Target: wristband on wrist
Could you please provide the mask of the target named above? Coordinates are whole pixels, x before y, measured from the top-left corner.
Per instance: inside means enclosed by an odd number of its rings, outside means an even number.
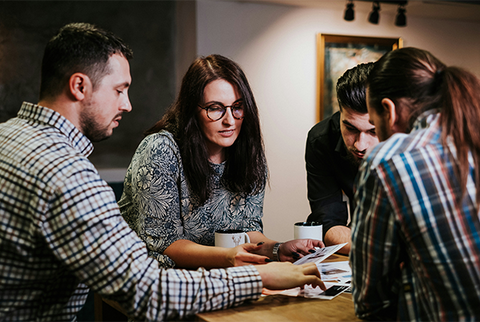
[[[273,252],[272,250],[273,255],[273,259],[276,261],[280,261],[279,254],[278,255],[279,248],[282,243],[275,243],[275,245],[273,247]]]

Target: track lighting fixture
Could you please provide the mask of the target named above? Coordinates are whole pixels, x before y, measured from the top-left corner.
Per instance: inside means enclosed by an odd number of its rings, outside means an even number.
[[[378,24],[379,18],[380,5],[378,1],[374,1],[372,5],[372,10],[369,16],[368,21],[373,24]]]
[[[406,16],[405,14],[406,10],[404,6],[404,4],[400,4],[398,8],[397,13],[395,20],[395,25],[401,27],[407,26],[406,25]]]
[[[349,0],[349,1],[346,6],[346,9],[344,15],[344,20],[349,21],[353,21],[354,19],[355,13],[353,8],[354,8],[353,0]]]
[[[369,14],[368,21],[373,24],[379,24],[379,19],[380,3],[392,5],[398,5],[397,14],[395,18],[395,25],[401,27],[406,26],[406,10],[405,8],[408,2],[407,0],[385,0],[381,1],[361,0],[357,1],[372,2],[372,10]],[[346,7],[344,13],[344,20],[348,21],[352,21],[355,19],[354,4],[354,0],[347,0]]]

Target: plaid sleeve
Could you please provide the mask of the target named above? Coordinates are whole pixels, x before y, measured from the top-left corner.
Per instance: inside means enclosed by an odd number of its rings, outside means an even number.
[[[394,223],[393,211],[388,197],[376,171],[365,166],[360,172],[357,180],[358,186],[355,196],[357,204],[353,217],[352,226],[352,248],[350,254],[350,264],[352,268],[352,275],[353,295],[356,314],[361,318],[384,318],[391,315],[395,316],[397,301],[397,286],[396,273],[398,273],[398,243],[396,239],[397,228]]]
[[[263,285],[257,270],[252,266],[239,267],[224,269],[214,269],[209,271],[202,268],[195,271],[169,269],[162,272],[161,276],[159,293],[162,297],[159,301],[161,308],[157,311],[161,316],[156,316],[152,310],[147,316],[148,320],[155,320],[180,319],[192,316],[198,312],[211,311],[234,306],[242,303],[247,300],[259,298]],[[167,298],[165,294],[171,295]]]
[[[146,246],[128,226],[120,215],[111,189],[95,173],[86,171],[76,174],[63,181],[63,190],[52,203],[55,215],[51,216],[45,227],[48,240],[58,257],[72,269],[81,281],[103,296],[117,301],[136,319],[159,320],[186,317],[202,311],[209,311],[233,306],[257,297],[261,294],[262,284],[259,274],[253,266],[211,270],[200,269],[195,271],[168,269],[160,269],[158,263],[147,256]]]

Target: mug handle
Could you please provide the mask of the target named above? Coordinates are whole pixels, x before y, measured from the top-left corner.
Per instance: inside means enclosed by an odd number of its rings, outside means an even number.
[[[250,239],[248,234],[245,232],[244,231],[245,239],[245,243],[250,243]]]

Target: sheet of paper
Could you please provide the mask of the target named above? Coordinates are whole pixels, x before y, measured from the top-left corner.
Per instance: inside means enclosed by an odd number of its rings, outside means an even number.
[[[350,283],[352,275],[350,266],[348,261],[339,261],[341,262],[318,263],[316,264],[318,269],[321,274],[322,281],[327,282],[335,282],[339,283],[346,284]]]
[[[333,254],[347,244],[348,243],[342,243],[344,244],[340,244],[317,249],[316,252],[305,256],[295,262],[293,263],[297,265],[313,262],[315,263],[319,263]]]
[[[327,287],[327,291],[323,291],[318,287],[314,288],[308,285],[307,284],[299,296],[303,295],[306,298],[313,298],[330,300],[334,298],[340,294],[346,291],[350,288],[350,285],[341,284],[337,283],[332,283],[324,282],[325,286]]]
[[[280,294],[282,295],[295,297],[299,296],[302,289],[299,287],[295,287],[297,288],[293,288],[284,290],[271,290],[264,288],[263,288],[262,292],[262,296],[264,296]]]
[[[321,262],[343,247],[347,243],[317,249],[316,252],[305,256],[293,264],[300,264],[314,262],[319,270],[321,278],[328,290],[324,292],[318,287],[314,288],[309,285],[305,285],[304,289],[298,288],[300,287],[284,290],[273,290],[263,289],[262,294],[264,296],[279,294],[288,296],[324,299],[330,300],[344,292],[348,292],[350,288],[351,278],[351,269],[348,261],[343,261],[323,263]]]

